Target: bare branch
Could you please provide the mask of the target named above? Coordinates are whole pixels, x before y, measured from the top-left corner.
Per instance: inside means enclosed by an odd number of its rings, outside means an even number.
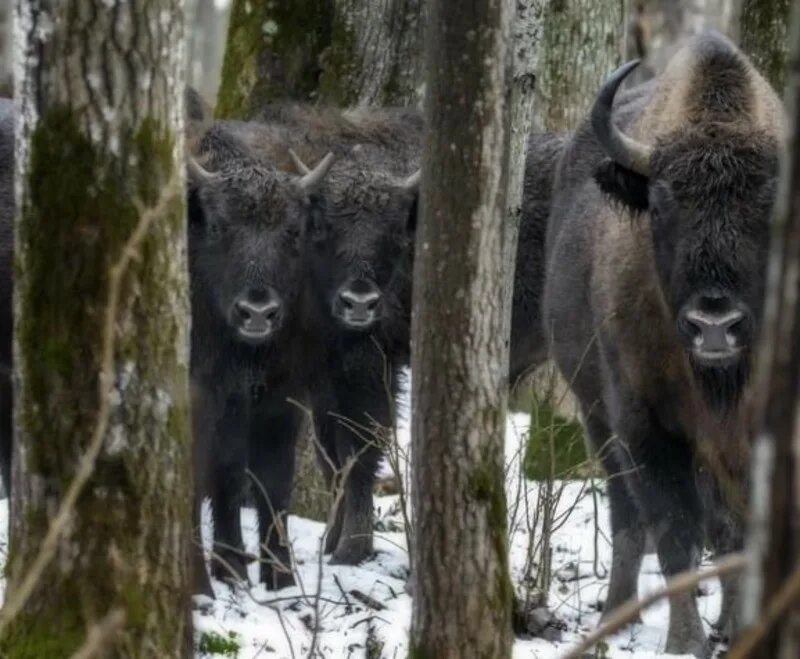
[[[715,566],[706,570],[692,571],[681,573],[670,579],[664,588],[653,592],[640,600],[634,599],[630,600],[616,610],[613,616],[605,623],[588,636],[577,646],[563,655],[560,659],[579,659],[595,645],[600,641],[614,633],[636,618],[639,613],[661,599],[689,591],[701,582],[711,578],[731,575],[741,572],[745,569],[747,561],[743,554],[732,554],[717,562]]]

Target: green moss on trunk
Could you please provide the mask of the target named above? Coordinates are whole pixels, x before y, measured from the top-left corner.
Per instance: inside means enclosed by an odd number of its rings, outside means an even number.
[[[135,656],[148,646],[161,656],[185,656],[188,618],[187,584],[190,492],[186,346],[188,298],[184,253],[185,224],[183,195],[175,180],[174,141],[169,131],[151,118],[121,130],[117,155],[100,149],[86,135],[78,115],[64,106],[51,109],[38,119],[29,144],[30,156],[17,235],[16,328],[20,385],[15,402],[19,441],[25,458],[22,506],[26,516],[11,540],[9,591],[21,579],[48,529],[55,504],[62,499],[96,426],[102,334],[111,270],[141,219],[141,212],[167,194],[164,210],[153,222],[135,260],[124,277],[116,322],[115,381],[110,418],[103,451],[53,559],[31,598],[0,643],[2,657],[69,657],[85,638],[87,628],[116,607],[125,611],[126,625],[112,656]]]
[[[233,0],[217,104],[217,117],[249,119],[268,103],[283,99],[306,101],[315,100],[321,68],[320,56],[330,43],[333,6],[332,0]]]

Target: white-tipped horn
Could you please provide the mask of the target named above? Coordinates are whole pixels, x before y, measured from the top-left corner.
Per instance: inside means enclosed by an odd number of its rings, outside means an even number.
[[[293,149],[289,148],[288,151],[294,165],[300,174],[305,175],[310,174],[312,170],[301,160],[297,154]]]
[[[313,170],[309,171],[300,178],[297,183],[300,189],[307,191],[313,190],[324,178],[330,169],[334,161],[334,155],[330,151],[316,166]]]
[[[187,162],[187,171],[190,179],[194,181],[213,181],[219,177],[218,173],[208,171],[193,157],[189,156]]]
[[[411,192],[415,192],[419,187],[421,180],[421,169],[422,168],[418,169],[402,182],[399,187],[404,190]]]

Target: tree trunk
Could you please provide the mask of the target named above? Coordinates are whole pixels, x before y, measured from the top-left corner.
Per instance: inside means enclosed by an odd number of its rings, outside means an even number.
[[[11,78],[12,74],[11,65],[12,24],[10,3],[3,2],[2,6],[0,6],[0,96],[10,97],[11,93]]]
[[[624,36],[624,0],[550,0],[546,5],[537,88],[536,103],[541,123],[540,128],[555,131],[574,129],[585,115],[599,86],[609,73],[620,64],[623,52]]]
[[[418,99],[422,41],[422,25],[421,14],[424,0],[335,0],[331,42],[323,57],[323,69],[319,86],[320,98],[325,102],[340,106],[401,105],[413,105]]]
[[[341,106],[366,105],[408,105],[417,101],[420,59],[422,0],[233,0],[216,115],[225,118],[250,118],[270,102],[288,99],[304,102],[319,101]]]
[[[790,575],[800,568],[800,501],[797,496],[800,491],[800,9],[796,8],[792,25],[793,45],[787,98],[790,115],[790,137],[773,229],[763,335],[758,374],[762,398],[758,403],[761,421],[755,448],[751,525],[748,546],[751,562],[745,585],[743,620],[752,625],[765,613]],[[775,627],[748,657],[756,659],[791,659],[800,656],[800,604],[796,601],[778,619]]]
[[[511,650],[512,589],[508,569],[503,450],[507,396],[508,338],[508,304],[503,288],[508,278],[505,255],[508,226],[506,211],[508,112],[505,96],[508,65],[511,3],[488,0],[431,0],[426,39],[427,100],[421,205],[422,217],[417,237],[412,335],[412,404],[413,478],[412,497],[416,535],[426,541],[414,543],[412,557],[414,592],[411,639],[412,657],[508,657]]]
[[[215,0],[191,0],[187,5],[192,10],[189,23],[192,27],[188,37],[187,82],[198,91],[205,101],[213,105],[219,83],[221,58],[224,45],[219,33],[219,23],[224,21],[224,13],[216,9]]]
[[[16,7],[24,65],[17,87],[20,112],[18,117],[15,312],[15,446],[13,519],[8,563],[9,589],[1,616],[1,655],[20,658],[72,656],[96,623],[125,619],[104,657],[187,657],[191,651],[189,561],[191,480],[188,411],[188,288],[183,173],[184,20],[181,0],[58,0],[17,0]],[[39,562],[42,570],[38,579],[30,579]]]
[[[785,85],[788,48],[787,24],[789,24],[790,0],[743,0],[740,25],[741,45],[744,52],[750,56],[756,67],[772,84],[775,89],[782,93]]]

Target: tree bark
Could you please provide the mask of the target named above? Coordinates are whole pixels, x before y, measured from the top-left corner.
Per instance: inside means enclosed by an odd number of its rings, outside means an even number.
[[[756,439],[750,532],[748,542],[750,569],[745,582],[743,620],[753,625],[766,611],[789,576],[800,567],[800,411],[800,11],[796,8],[792,25],[793,45],[788,90],[790,136],[773,228],[763,334],[758,376],[760,399],[757,404],[761,422]],[[775,628],[749,656],[755,659],[788,659],[800,656],[800,604],[796,601],[779,619]]]
[[[540,128],[550,131],[560,131],[574,129],[585,115],[599,86],[609,73],[621,63],[623,50],[625,23],[624,0],[550,0],[545,9],[543,35],[537,86],[536,103],[541,119]]]
[[[422,44],[422,15],[423,0],[335,0],[331,41],[323,57],[323,68],[319,88],[321,101],[340,106],[357,106],[413,105],[418,99]]]
[[[413,543],[414,602],[411,632],[411,657],[508,657],[511,649],[512,588],[508,572],[506,504],[504,488],[503,451],[507,396],[508,338],[507,301],[503,288],[510,265],[504,261],[508,228],[506,212],[508,106],[505,97],[509,58],[510,3],[494,0],[478,0],[466,4],[457,0],[432,0],[426,38],[427,88],[425,110],[428,129],[424,145],[421,222],[418,228],[412,330],[412,404],[413,478],[412,497],[416,534],[426,541]]]
[[[787,28],[790,16],[790,0],[743,0],[740,25],[741,46],[744,51],[753,61],[756,67],[770,82],[779,93],[783,93],[785,83],[788,52],[788,39]]]
[[[304,102],[322,102],[340,106],[371,105],[408,105],[417,101],[420,70],[422,0],[233,0],[226,50],[218,99],[217,115],[224,118],[250,118],[270,102],[288,99]]]
[[[12,77],[11,62],[12,22],[11,17],[12,13],[10,7],[4,2],[0,8],[0,96],[10,97],[11,93],[11,75]]]
[[[181,0],[17,0],[16,7],[23,71],[18,81],[16,264],[15,274],[15,448],[13,517],[8,561],[9,587],[1,619],[0,655],[20,658],[72,656],[94,624],[123,615],[124,623],[105,656],[188,657],[191,652],[189,560],[191,480],[188,411],[188,286],[183,175],[184,20]],[[29,578],[41,558],[41,578]]]
[[[224,22],[225,13],[218,10],[214,0],[191,0],[187,4],[187,11],[191,12],[188,24],[193,26],[188,37],[187,82],[199,92],[203,99],[213,105],[219,84],[221,60],[224,44],[224,35],[221,38],[219,24]]]

